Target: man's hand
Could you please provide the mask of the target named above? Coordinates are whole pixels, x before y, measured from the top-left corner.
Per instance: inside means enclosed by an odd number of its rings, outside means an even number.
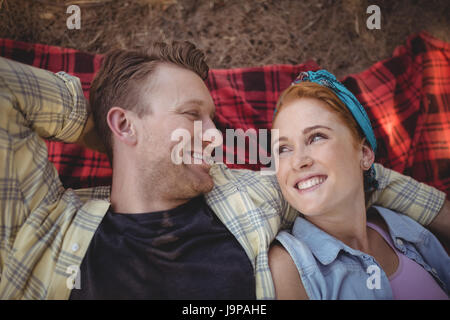
[[[446,200],[444,204],[438,214],[430,224],[428,225],[428,229],[437,237],[448,251],[450,250],[450,201]]]
[[[81,146],[87,148],[104,153],[106,153],[106,150],[101,140],[97,134],[94,127],[94,123],[92,114],[90,114],[87,121],[82,133],[76,143]]]

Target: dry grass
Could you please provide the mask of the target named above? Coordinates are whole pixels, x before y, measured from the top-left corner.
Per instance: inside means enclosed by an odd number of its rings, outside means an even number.
[[[69,47],[92,53],[103,53],[114,47],[133,48],[144,46],[151,41],[178,39],[192,41],[205,51],[211,68],[226,68],[279,63],[295,64],[312,58],[339,77],[365,69],[375,62],[388,57],[396,46],[404,43],[410,33],[426,30],[439,38],[450,41],[450,2],[446,0],[410,0],[388,1],[345,0],[341,1],[325,0],[307,1],[285,0],[257,0],[253,1],[221,0],[143,0],[130,1],[94,0],[55,1],[45,0],[0,0],[0,36],[17,40]],[[380,5],[382,17],[381,30],[367,30],[366,25],[366,9],[369,4]],[[81,30],[68,30],[66,24],[68,4],[78,4],[81,9]]]

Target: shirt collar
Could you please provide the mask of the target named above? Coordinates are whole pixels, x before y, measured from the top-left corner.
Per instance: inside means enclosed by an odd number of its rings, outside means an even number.
[[[365,254],[363,252],[354,249],[346,245],[346,244],[325,232],[310,222],[300,216],[295,221],[292,231],[292,234],[297,238],[303,241],[310,249],[315,257],[324,265],[328,265],[336,259],[340,251],[342,250],[352,255],[360,256]],[[409,242],[416,243],[420,241],[420,234],[414,226],[415,221],[410,220],[409,224],[405,219],[409,219],[405,216],[397,213],[385,208],[379,207],[375,207],[387,224],[392,238],[394,239],[399,238]]]
[[[295,221],[292,231],[292,234],[297,238],[304,242],[310,249],[315,257],[324,265],[328,265],[336,259],[340,251],[343,250],[353,255],[361,255],[364,253],[353,249],[345,244],[341,241],[333,237],[302,217],[298,217]]]
[[[422,241],[422,235],[420,226],[418,223],[407,216],[393,211],[389,209],[377,206],[373,206],[372,208],[376,209],[382,217],[386,223],[389,229],[390,235],[393,240],[400,238],[408,242],[414,243],[418,243]]]

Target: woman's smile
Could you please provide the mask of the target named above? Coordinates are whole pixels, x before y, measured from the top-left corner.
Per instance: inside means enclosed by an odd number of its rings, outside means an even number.
[[[324,182],[326,181],[327,177],[326,175],[314,175],[298,180],[294,185],[294,187],[300,194],[308,192],[313,191],[321,187]]]

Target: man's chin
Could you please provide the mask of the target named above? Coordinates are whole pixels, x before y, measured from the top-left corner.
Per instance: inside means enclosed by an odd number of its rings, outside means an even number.
[[[191,179],[195,189],[200,193],[204,194],[209,192],[213,189],[214,185],[214,183],[213,179],[209,173],[210,168],[202,167],[196,167],[190,164],[189,168],[190,174],[186,175],[185,179]]]
[[[203,193],[207,193],[211,191],[213,189],[214,185],[214,183],[212,178],[208,173],[208,177],[201,180],[203,181],[200,183],[201,187]]]
[[[205,185],[203,189],[200,191],[204,194],[211,192],[214,187],[214,184],[212,183],[209,185]]]

